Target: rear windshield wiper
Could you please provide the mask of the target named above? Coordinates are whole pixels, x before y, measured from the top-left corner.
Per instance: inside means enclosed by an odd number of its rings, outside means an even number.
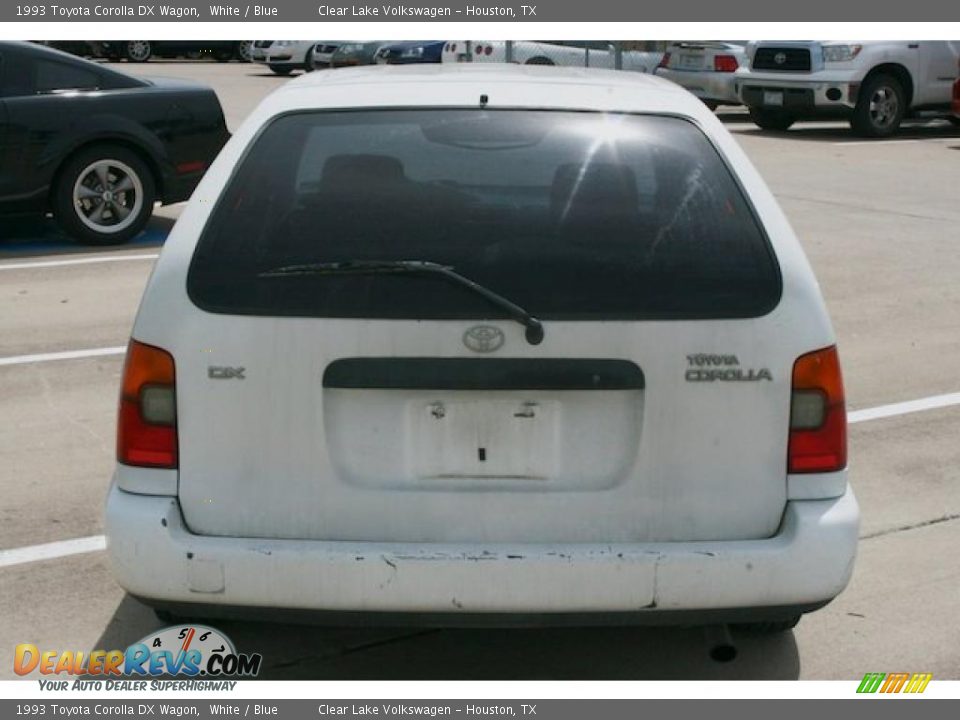
[[[304,275],[380,274],[418,273],[440,275],[482,296],[492,304],[506,311],[510,317],[525,326],[525,339],[532,345],[539,345],[545,336],[542,323],[523,308],[488,288],[456,272],[452,267],[428,261],[411,260],[389,261],[367,261],[327,262],[287,265],[275,268],[259,273],[257,277],[278,277]]]

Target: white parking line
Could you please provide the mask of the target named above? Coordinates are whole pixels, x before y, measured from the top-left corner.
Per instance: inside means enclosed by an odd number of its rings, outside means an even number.
[[[938,137],[936,138],[911,138],[901,139],[879,140],[844,141],[831,143],[835,146],[848,146],[867,145],[872,146],[886,144],[899,144],[929,142],[960,142],[960,137]]]
[[[951,393],[886,405],[850,412],[849,411],[847,417],[850,424],[936,409],[960,404],[960,393]]]
[[[153,260],[159,257],[159,253],[147,254],[112,256],[88,257],[14,263],[0,264],[0,270],[17,270],[90,264],[116,262]]]
[[[62,360],[77,359],[102,356],[121,355],[127,351],[125,345],[115,347],[109,347],[70,351],[14,356],[0,357],[0,366],[15,365]]]
[[[104,550],[106,546],[105,535],[93,536],[5,550],[0,550],[0,567],[8,567],[43,560],[52,559]]]

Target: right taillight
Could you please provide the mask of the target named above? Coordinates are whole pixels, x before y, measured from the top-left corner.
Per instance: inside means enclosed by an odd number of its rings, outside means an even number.
[[[842,376],[836,347],[832,346],[800,356],[793,366],[788,463],[788,473],[816,473],[837,471],[846,467],[847,458],[846,415]]]
[[[731,73],[736,71],[739,65],[736,57],[732,55],[716,55],[714,58],[714,71],[722,73]]]
[[[178,454],[176,420],[175,364],[172,355],[162,349],[131,340],[127,352],[124,367],[118,419],[117,456],[119,462],[127,465],[160,468],[177,468]]]
[[[671,53],[665,52],[662,56],[658,64],[657,68],[665,68],[669,67],[670,57],[671,59]]]

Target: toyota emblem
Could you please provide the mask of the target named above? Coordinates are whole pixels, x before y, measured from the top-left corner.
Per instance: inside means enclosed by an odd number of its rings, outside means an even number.
[[[477,325],[466,330],[463,336],[463,342],[466,347],[471,350],[480,353],[488,353],[493,352],[502,347],[505,341],[505,336],[502,330],[496,327],[487,325]]]

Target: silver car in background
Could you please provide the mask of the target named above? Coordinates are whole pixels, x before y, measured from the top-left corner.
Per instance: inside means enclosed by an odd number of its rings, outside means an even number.
[[[251,58],[253,62],[267,65],[272,72],[279,75],[287,75],[296,70],[312,71],[314,67],[313,58],[314,49],[318,41],[312,40],[301,41],[283,40],[263,40],[254,42]]]
[[[654,73],[680,85],[699,98],[712,110],[721,105],[737,105],[741,104],[735,88],[735,74],[738,68],[746,66],[747,62],[744,42],[724,41],[704,41],[700,42],[676,42],[669,44]]]
[[[311,70],[329,69],[333,53],[339,48],[341,41],[320,41],[312,48],[311,59],[312,65]]]

